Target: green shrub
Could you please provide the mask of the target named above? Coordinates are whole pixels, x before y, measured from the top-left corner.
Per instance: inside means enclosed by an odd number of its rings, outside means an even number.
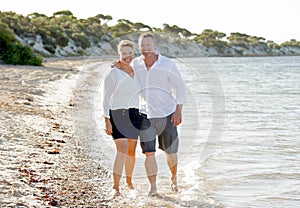
[[[37,57],[28,46],[23,46],[19,44],[10,44],[7,48],[7,49],[2,55],[2,59],[6,64],[21,65],[32,65],[41,66],[42,64],[42,59],[41,57]]]
[[[77,50],[77,54],[80,55],[84,55],[85,51],[83,50]]]
[[[62,47],[64,47],[68,45],[68,42],[69,40],[64,33],[63,28],[62,28],[58,26],[51,26],[50,29],[51,37],[56,40],[56,44]]]
[[[77,46],[81,46],[84,50],[85,49],[91,46],[89,38],[83,33],[73,33],[72,36],[72,38]]]
[[[4,23],[0,22],[0,54],[2,54],[7,48],[9,44],[16,41],[16,39],[13,33],[9,30],[8,26]]]
[[[292,39],[289,41],[287,41],[280,44],[281,47],[294,47],[299,48],[300,46],[300,41],[297,41],[296,39]]]
[[[42,65],[42,58],[40,57],[35,56],[35,55],[31,49],[27,46],[23,46],[19,43],[17,41],[13,34],[8,28],[9,27],[5,24],[0,22],[0,59],[5,62],[4,63],[8,64],[12,64],[17,65],[15,64],[26,65]]]
[[[68,45],[69,40],[65,35],[61,34],[56,34],[56,37],[55,35],[57,45],[62,46],[60,47],[64,47]]]
[[[44,46],[44,49],[48,51],[52,54],[56,53],[55,52],[55,48],[51,45],[48,45],[48,44]]]

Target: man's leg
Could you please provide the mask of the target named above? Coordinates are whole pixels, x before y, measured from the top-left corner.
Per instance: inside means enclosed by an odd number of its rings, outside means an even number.
[[[157,194],[156,181],[157,174],[158,170],[155,156],[156,144],[156,131],[152,124],[145,114],[142,114],[142,118],[140,134],[140,144],[144,154],[145,154],[145,163],[144,163],[147,176],[148,179],[150,184],[150,189],[149,196],[154,196]]]
[[[171,173],[171,188],[172,190],[177,192],[178,191],[177,184],[177,169],[178,159],[177,155],[179,143],[177,128],[178,127],[174,126],[172,121],[171,120],[171,115],[169,115],[169,116],[165,118],[165,125],[161,124],[160,126],[164,128],[162,132],[158,137],[159,144],[159,148],[164,151],[165,151],[167,158],[167,163]],[[163,120],[160,121],[163,122]]]
[[[172,183],[171,185],[171,189],[176,192],[178,191],[177,184],[177,168],[178,160],[177,153],[169,154],[167,152],[167,161],[171,174],[171,179]]]

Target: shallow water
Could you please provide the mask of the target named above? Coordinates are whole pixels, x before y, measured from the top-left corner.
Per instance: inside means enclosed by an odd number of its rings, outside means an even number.
[[[211,97],[202,92],[203,88],[201,85],[196,85],[193,81],[187,82],[200,106],[199,115],[200,125],[199,131],[205,132],[206,127],[215,120],[214,115],[221,119],[224,115],[225,121],[221,135],[218,139],[214,138],[214,141],[218,140],[213,152],[205,162],[201,162],[197,173],[202,173],[201,180],[205,180],[202,188],[209,195],[226,207],[297,207],[300,203],[300,130],[300,57],[258,57],[256,58],[211,58],[206,61],[195,59],[186,59],[182,65],[182,69],[192,68],[202,80],[202,85],[210,85],[211,77],[205,75],[208,70],[216,71],[223,90],[225,101],[225,109],[222,113],[222,100],[220,96],[214,100],[214,93],[208,92]],[[200,142],[213,140],[200,132]],[[212,101],[217,103],[216,107],[211,106]],[[215,77],[215,88],[219,84]],[[187,72],[184,76],[192,77]],[[186,62],[190,67],[184,68]],[[220,123],[216,129],[221,129]]]
[[[300,157],[300,81],[300,57],[249,57],[245,58],[192,58],[176,60],[186,84],[188,97],[188,103],[184,106],[183,117],[183,123],[179,129],[180,135],[179,169],[178,173],[180,193],[176,194],[170,193],[170,175],[166,164],[165,155],[160,151],[156,152],[159,169],[158,184],[158,190],[164,197],[150,202],[132,201],[132,205],[145,206],[152,203],[154,207],[216,207],[220,206],[229,207],[296,207],[300,202],[300,169],[299,165]],[[100,125],[94,130],[95,138],[91,142],[91,156],[101,164],[111,169],[115,151],[112,139],[104,134],[102,120],[99,116],[99,92],[95,92],[95,96],[89,101],[94,103],[94,109],[95,121]],[[144,158],[138,145],[136,166],[134,172],[134,179],[139,197],[146,197],[149,188],[144,169]],[[102,75],[110,66],[105,65],[98,69],[99,82]],[[93,90],[97,91],[97,85]]]

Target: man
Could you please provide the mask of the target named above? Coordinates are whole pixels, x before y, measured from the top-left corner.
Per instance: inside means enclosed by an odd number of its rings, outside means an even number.
[[[177,181],[177,166],[178,160],[177,156],[178,148],[178,136],[177,127],[182,121],[182,107],[185,101],[185,89],[183,80],[177,67],[172,60],[160,54],[155,50],[156,44],[153,35],[150,33],[142,33],[138,40],[138,46],[141,53],[141,56],[134,59],[132,64],[142,88],[141,96],[140,111],[142,114],[141,130],[140,134],[142,150],[146,157],[145,160],[145,167],[148,179],[151,186],[149,196],[153,196],[157,195],[156,181],[157,173],[157,165],[155,156],[156,148],[156,136],[158,136],[159,148],[165,152],[167,156],[167,161],[171,174],[171,190],[178,192]],[[176,91],[176,96],[174,97],[172,92]]]

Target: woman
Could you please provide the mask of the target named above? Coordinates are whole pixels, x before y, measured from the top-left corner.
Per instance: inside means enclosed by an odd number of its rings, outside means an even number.
[[[113,188],[114,196],[120,196],[119,185],[124,165],[125,165],[126,179],[127,185],[129,189],[134,189],[132,182],[132,174],[135,163],[135,156],[136,148],[140,125],[140,114],[138,108],[139,95],[140,87],[134,71],[130,64],[134,57],[134,43],[127,40],[122,40],[118,46],[119,61],[118,62],[118,68],[114,67],[109,72],[104,78],[102,94],[102,110],[105,122],[105,132],[113,137],[116,147],[117,152],[113,167]]]

